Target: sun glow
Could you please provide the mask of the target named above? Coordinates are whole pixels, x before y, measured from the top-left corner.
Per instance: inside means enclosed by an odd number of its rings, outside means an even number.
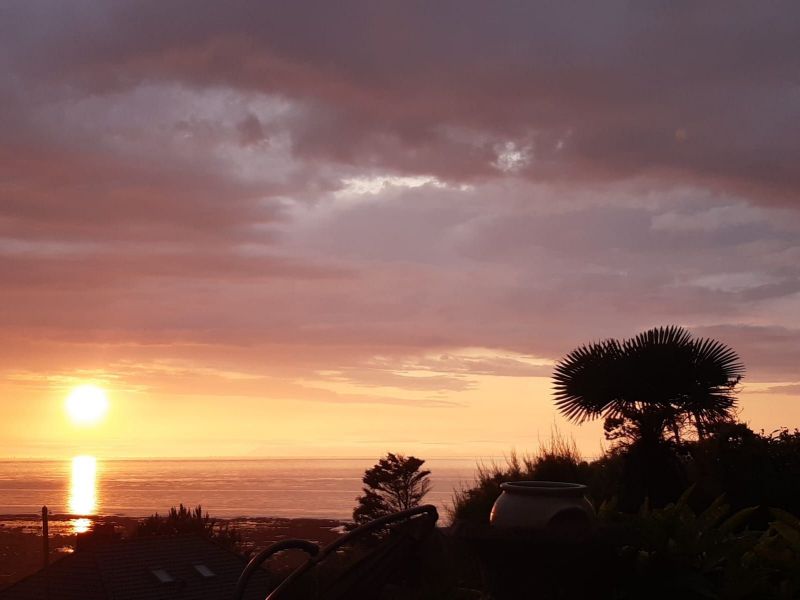
[[[108,409],[108,401],[104,390],[94,385],[83,385],[76,388],[71,392],[66,401],[66,410],[69,417],[72,422],[77,425],[92,425],[101,421],[105,415]]]

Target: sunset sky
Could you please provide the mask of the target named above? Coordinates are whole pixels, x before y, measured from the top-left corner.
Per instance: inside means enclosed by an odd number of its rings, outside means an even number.
[[[677,324],[727,343],[739,352],[748,369],[741,397],[741,418],[758,430],[800,424],[800,3],[605,2],[601,3],[444,1],[436,2],[220,2],[214,7],[188,0],[122,2],[3,0],[0,14],[0,457],[133,456],[376,456],[388,450],[434,456],[485,457],[534,448],[556,427],[572,435],[587,456],[601,453],[601,424],[569,425],[553,410],[549,379],[553,362],[577,345],[606,337],[627,337],[651,326]],[[104,422],[83,428],[70,423],[63,405],[72,388],[89,383],[106,389],[110,407]]]

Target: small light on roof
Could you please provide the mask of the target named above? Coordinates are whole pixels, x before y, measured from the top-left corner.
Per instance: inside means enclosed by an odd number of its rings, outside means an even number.
[[[202,577],[207,578],[214,577],[215,574],[210,568],[203,564],[195,564],[194,568]]]
[[[151,573],[163,584],[171,583],[175,581],[175,580],[166,570],[162,569],[151,569]]]

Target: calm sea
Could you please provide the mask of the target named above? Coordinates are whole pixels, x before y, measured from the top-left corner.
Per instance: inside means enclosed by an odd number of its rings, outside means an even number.
[[[362,472],[375,462],[369,459],[285,459],[237,460],[104,460],[83,456],[63,461],[0,461],[0,514],[6,515],[38,512],[44,504],[53,512],[80,515],[108,515],[145,516],[157,511],[162,513],[180,503],[191,506],[200,504],[215,517],[260,516],[349,519],[360,488]],[[475,468],[474,459],[431,459],[424,465],[431,470],[432,490],[426,499],[443,510],[449,504],[454,488],[473,479]]]

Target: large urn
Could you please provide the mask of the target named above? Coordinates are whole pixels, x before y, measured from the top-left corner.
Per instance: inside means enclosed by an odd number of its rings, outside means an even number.
[[[616,554],[595,524],[594,509],[585,496],[587,486],[571,483],[540,481],[515,481],[501,484],[502,492],[492,508],[489,523],[465,528],[463,534],[477,554],[484,586],[494,600],[519,600],[523,598],[558,598],[564,600],[584,600],[588,598],[606,598],[611,596],[610,577],[615,571],[613,560]]]
[[[516,481],[501,484],[502,493],[494,504],[490,516],[490,523],[495,528],[512,528],[533,530],[562,529],[573,531],[585,530],[591,528],[595,515],[593,507],[585,496],[586,486],[573,483],[542,481]]]

